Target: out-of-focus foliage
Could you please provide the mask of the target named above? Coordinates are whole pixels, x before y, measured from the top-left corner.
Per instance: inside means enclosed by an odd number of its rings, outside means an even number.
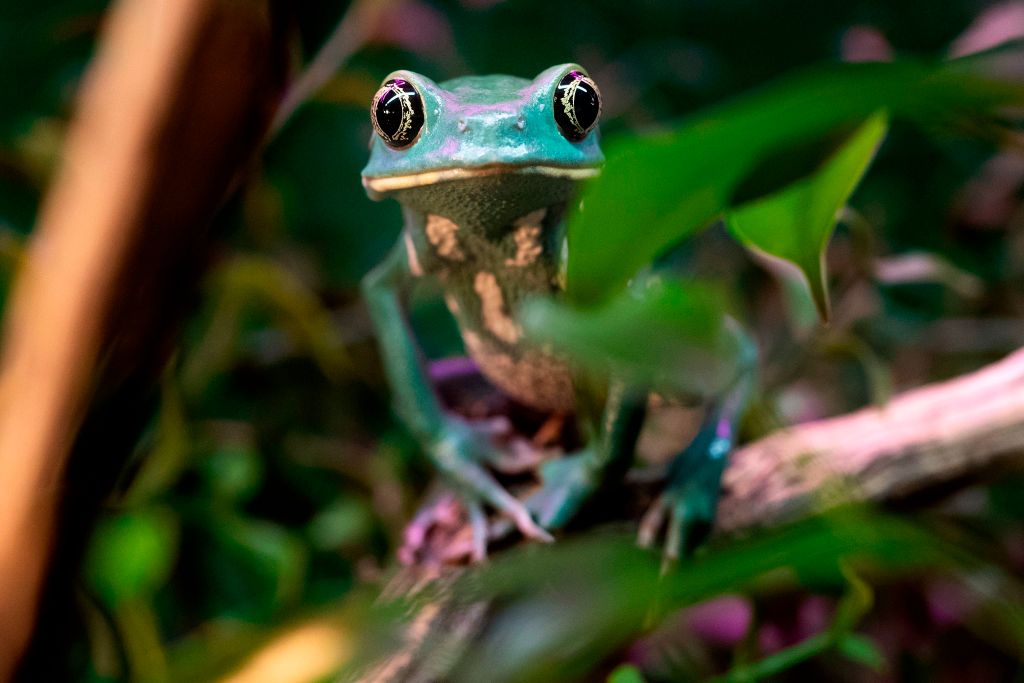
[[[522,324],[539,343],[548,342],[571,352],[575,360],[599,376],[616,375],[672,395],[712,396],[724,390],[735,377],[741,349],[738,337],[728,326],[724,315],[726,303],[721,291],[702,284],[680,282],[651,275],[642,279],[604,306],[594,310],[578,311],[551,300],[532,300],[522,313]],[[643,355],[636,352],[638,347],[643,348]]]
[[[1019,3],[942,2],[716,3],[505,0],[397,1],[370,40],[270,142],[254,175],[219,220],[224,253],[208,275],[201,301],[163,386],[160,409],[115,497],[108,502],[87,554],[81,582],[82,636],[70,663],[81,680],[204,680],[234,669],[257,651],[350,636],[363,626],[343,605],[356,580],[378,578],[428,477],[413,443],[393,418],[356,282],[390,247],[401,224],[397,205],[367,201],[358,179],[371,129],[366,107],[381,78],[395,68],[409,68],[441,80],[469,72],[529,75],[571,59],[586,65],[606,98],[601,130],[609,138],[652,133],[658,141],[689,134],[669,156],[692,156],[695,180],[727,179],[729,189],[699,212],[678,212],[698,229],[727,206],[767,195],[772,221],[790,219],[783,187],[828,159],[836,139],[754,165],[751,145],[770,146],[770,130],[794,130],[814,114],[858,125],[893,96],[865,81],[861,98],[813,95],[814,75],[788,82],[797,108],[767,108],[768,90],[735,104],[718,104],[783,75],[824,62],[906,58],[927,63],[990,46],[990,36],[1024,33]],[[895,677],[916,680],[1006,679],[1021,670],[1021,589],[1010,577],[1022,567],[1024,516],[1016,480],[967,493],[920,526],[873,515],[828,519],[707,552],[659,584],[656,559],[608,539],[510,558],[482,578],[522,606],[466,666],[523,675],[552,662],[586,678],[631,681],[731,676],[735,680],[822,677],[840,668],[863,680],[874,666]],[[897,118],[845,213],[825,257],[834,310],[830,327],[821,327],[801,280],[780,269],[774,278],[720,230],[708,231],[665,258],[667,267],[715,282],[733,315],[750,323],[762,351],[761,395],[744,430],[751,439],[776,426],[849,410],[899,389],[960,373],[1024,344],[1024,251],[1022,247],[1024,162],[968,129],[951,136],[946,107],[961,81],[931,91],[914,127]],[[94,46],[106,3],[101,0],[58,0],[0,7],[0,293],[5,293],[59,154],[74,95]],[[581,300],[600,300],[684,232],[623,205],[612,173],[593,186],[581,225],[595,225],[592,264],[608,253],[617,273],[581,286]],[[433,291],[418,297],[413,322],[430,357],[461,353],[457,333]],[[308,60],[347,9],[343,1],[298,2],[294,53]],[[683,182],[647,160],[627,170],[637,205],[664,207],[653,192],[678,200]],[[711,111],[708,125],[738,107],[750,117],[742,135],[713,150],[687,123],[696,111]],[[578,320],[593,325],[612,352],[631,349],[622,319]],[[559,602],[528,590],[550,577],[574,579]],[[654,299],[631,346],[661,325]],[[730,228],[764,247],[739,213]],[[625,223],[651,228],[643,246]],[[325,632],[324,619],[347,626]]]
[[[571,224],[568,297],[589,304],[616,288],[673,244],[703,228],[737,202],[735,194],[751,184],[746,177],[774,156],[784,158],[793,148],[834,131],[841,124],[857,123],[881,109],[933,126],[970,116],[979,128],[997,107],[1021,103],[1021,87],[987,81],[956,62],[938,68],[910,63],[856,65],[822,71],[768,87],[729,106],[716,107],[676,131],[641,139],[626,138],[609,147],[605,172],[588,186],[581,199],[586,207]],[[742,209],[731,225],[745,242],[775,256],[791,259],[805,272],[820,309],[825,310],[825,289],[817,253],[825,246],[819,233],[831,230],[834,213],[824,207],[826,227],[819,227],[823,217],[811,216],[813,227]],[[817,183],[847,188],[828,204],[844,203],[882,135],[877,125],[861,133],[867,140],[856,139],[817,175]],[[757,239],[767,228],[751,229],[762,220],[780,234],[796,233],[809,244],[810,259],[772,239]],[[635,201],[621,201],[625,197],[641,197]]]

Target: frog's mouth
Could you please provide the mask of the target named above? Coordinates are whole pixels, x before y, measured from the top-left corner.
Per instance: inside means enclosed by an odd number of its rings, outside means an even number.
[[[496,164],[479,167],[462,167],[436,170],[397,176],[362,177],[362,182],[365,188],[374,193],[383,193],[451,181],[505,174],[512,175],[537,175],[578,180],[594,177],[600,173],[600,167],[564,167],[544,165],[515,166]]]

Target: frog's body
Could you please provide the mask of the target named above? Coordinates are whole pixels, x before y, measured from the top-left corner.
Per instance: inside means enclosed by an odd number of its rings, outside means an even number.
[[[399,297],[417,277],[434,277],[441,283],[447,304],[458,324],[466,348],[487,378],[515,399],[536,409],[568,412],[574,408],[574,382],[567,362],[549,349],[528,344],[514,315],[522,301],[535,296],[558,296],[564,285],[565,234],[564,215],[580,180],[595,175],[603,161],[595,130],[600,103],[596,87],[579,66],[568,64],[550,68],[531,81],[507,76],[468,77],[437,84],[415,73],[394,72],[373,100],[376,135],[362,180],[372,198],[393,197],[403,205],[405,229],[386,261],[369,275],[363,285],[378,331],[398,409],[451,483],[461,490],[478,536],[485,533],[480,502],[486,502],[513,519],[524,534],[546,539],[547,533],[535,524],[531,512],[547,527],[566,521],[607,474],[631,456],[646,397],[621,386],[612,391],[593,447],[544,473],[546,492],[530,510],[503,490],[484,468],[494,449],[483,436],[442,411],[424,372]]]
[[[542,410],[572,410],[573,393],[567,366],[549,352],[522,344],[522,330],[511,314],[528,297],[554,294],[560,287],[560,258],[564,233],[561,221],[565,199],[549,193],[534,191],[518,194],[519,202],[541,205],[511,219],[506,216],[473,216],[445,206],[460,195],[480,192],[482,196],[500,196],[499,184],[509,178],[495,175],[484,179],[447,181],[448,194],[438,205],[418,204],[414,196],[405,200],[406,230],[402,237],[412,274],[437,277],[444,289],[446,302],[458,324],[466,348],[487,378],[519,401]],[[397,193],[415,195],[420,188]]]

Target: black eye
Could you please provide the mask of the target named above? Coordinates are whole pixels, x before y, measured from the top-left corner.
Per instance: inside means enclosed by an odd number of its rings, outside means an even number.
[[[422,98],[413,85],[404,79],[397,78],[386,81],[376,93],[371,106],[371,118],[375,131],[391,148],[404,148],[414,143],[424,123],[424,107]]]
[[[597,123],[601,110],[600,93],[594,81],[580,71],[572,70],[562,78],[555,90],[554,99],[554,116],[562,135],[573,142],[583,140]]]

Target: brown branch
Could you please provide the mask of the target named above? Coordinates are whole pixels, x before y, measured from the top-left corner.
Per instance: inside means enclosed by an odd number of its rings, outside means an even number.
[[[737,451],[724,479],[725,492],[719,506],[718,531],[726,532],[779,523],[843,501],[883,501],[908,496],[1018,461],[1024,453],[1024,349],[971,374],[909,391],[881,407],[871,407],[843,416],[784,429]]]
[[[0,561],[0,680],[8,679],[28,640],[57,529],[66,523],[76,525],[77,534],[62,535],[56,570],[73,576],[80,547],[99,500],[109,488],[150,412],[149,401],[207,257],[207,235],[211,218],[261,143],[282,89],[285,65],[281,28],[270,1],[240,3],[229,0],[121,0],[110,13],[97,56],[86,79],[63,154],[64,163],[48,195],[7,312],[0,379]],[[61,643],[42,645],[40,659],[60,660]],[[63,593],[50,601],[66,610],[73,601]]]

